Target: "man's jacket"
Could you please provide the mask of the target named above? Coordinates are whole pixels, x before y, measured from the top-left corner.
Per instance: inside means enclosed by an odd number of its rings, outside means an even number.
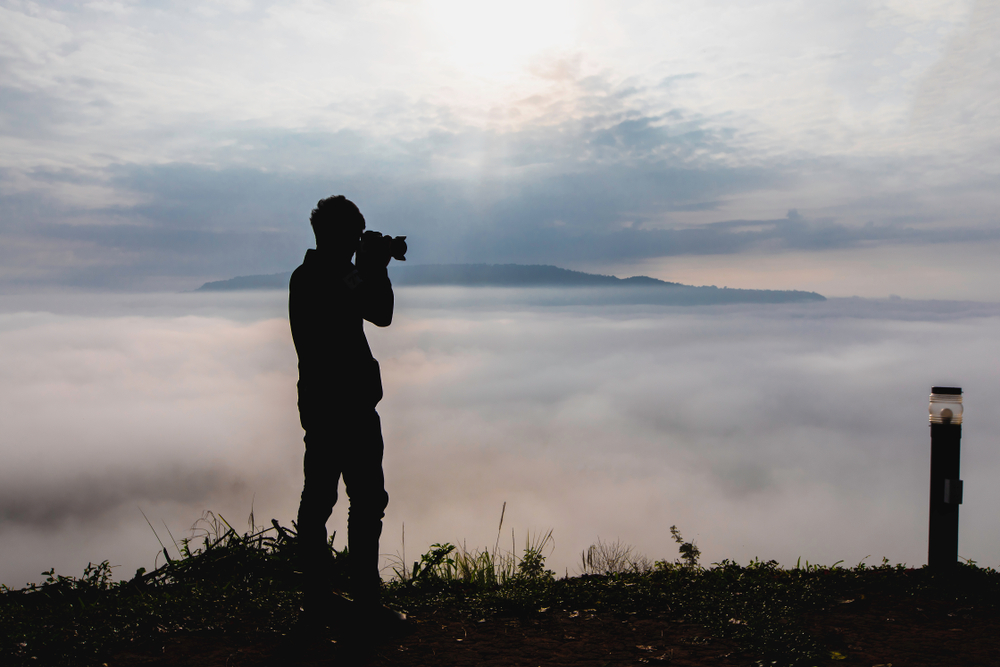
[[[318,250],[311,249],[306,252],[304,262],[292,274],[289,287],[289,313],[292,335],[299,361],[299,407],[303,417],[309,412],[345,408],[374,407],[383,396],[378,363],[373,357],[363,330],[363,319],[382,327],[388,326],[392,319],[394,298],[386,267],[361,266],[358,270],[351,262],[328,257]]]

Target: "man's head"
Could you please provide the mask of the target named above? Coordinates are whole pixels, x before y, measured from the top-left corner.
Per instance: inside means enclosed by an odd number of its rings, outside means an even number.
[[[357,206],[341,194],[320,200],[310,216],[310,222],[315,233],[317,249],[323,248],[350,257],[357,249],[361,234],[365,227],[365,220]]]

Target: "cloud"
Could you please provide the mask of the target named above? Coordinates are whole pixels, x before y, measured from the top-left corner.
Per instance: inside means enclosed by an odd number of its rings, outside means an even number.
[[[57,125],[69,121],[73,118],[71,109],[60,100],[43,92],[26,90],[12,86],[0,86],[0,90],[4,103],[0,110],[0,132],[5,136],[15,135],[27,139],[41,139]]]
[[[453,526],[447,537],[484,545],[493,539],[484,523],[506,499],[509,518],[532,530],[556,529],[558,570],[572,566],[577,553],[598,537],[630,540],[652,557],[673,557],[667,526],[675,523],[699,537],[708,560],[773,558],[790,565],[800,556],[812,561],[859,560],[869,553],[911,563],[922,563],[926,526],[926,394],[935,382],[955,382],[985,405],[992,400],[988,351],[997,320],[996,306],[848,300],[806,306],[684,309],[624,307],[610,311],[494,303],[498,291],[477,291],[474,298],[443,290],[401,291],[400,308],[416,299],[415,310],[381,336],[370,336],[388,380],[383,412],[390,447],[391,519],[407,522],[407,539],[440,540],[430,529]],[[967,449],[966,478],[984,484],[999,461],[988,450]],[[964,549],[986,551],[985,504],[974,518],[967,514]],[[981,413],[976,435],[966,432],[969,444],[993,429],[990,415]],[[963,354],[932,354],[955,336],[963,340]]]
[[[98,514],[124,502],[178,500],[188,492],[196,503],[215,485],[227,488],[240,478],[233,470],[233,457],[251,457],[262,442],[280,442],[286,432],[293,448],[297,426],[294,416],[294,356],[285,320],[258,321],[251,324],[204,316],[166,318],[125,316],[119,306],[117,316],[104,317],[65,315],[20,310],[4,314],[1,336],[7,349],[18,350],[3,361],[3,405],[10,411],[4,437],[3,512],[8,519],[21,522],[27,517],[59,517],[74,489],[94,496],[93,504],[79,502]],[[26,485],[22,473],[29,471],[34,482]],[[29,499],[25,505],[15,501],[18,495]],[[54,495],[48,502],[39,498],[45,493]],[[239,358],[252,350],[252,358]],[[285,384],[275,379],[287,375]]]
[[[8,147],[0,161],[0,224],[5,232],[0,283],[5,291],[53,286],[185,290],[208,280],[291,269],[311,242],[305,216],[318,198],[340,191],[357,200],[374,228],[412,237],[414,262],[558,262],[613,265],[660,257],[947,243],[971,244],[994,238],[996,193],[990,171],[993,147],[984,36],[994,17],[983,3],[970,25],[966,11],[931,3],[917,10],[891,4],[789,12],[779,4],[765,10],[737,1],[668,12],[635,6],[567,5],[559,45],[512,55],[495,39],[494,52],[476,54],[494,65],[476,74],[455,59],[456,43],[442,43],[433,19],[419,4],[344,5],[335,9],[304,3],[214,4],[205,16],[169,2],[154,13],[136,4],[119,13],[38,3],[5,9],[0,54],[5,62],[0,130]],[[958,109],[976,109],[970,123],[955,114]],[[789,208],[801,212],[796,220],[780,218]]]
[[[151,565],[159,546],[138,511],[143,509],[175,555],[162,521],[180,538],[205,509],[215,510],[237,525],[244,522],[255,501],[269,507],[294,507],[300,481],[302,434],[295,411],[295,356],[282,304],[273,307],[237,298],[221,309],[212,301],[186,295],[150,299],[144,295],[75,298],[57,295],[5,299],[0,320],[0,341],[9,352],[0,363],[0,396],[5,426],[0,443],[0,532],[7,546],[0,581],[13,586],[36,580],[43,566],[74,572],[88,561],[109,559],[130,571]],[[289,512],[279,513],[287,524]]]
[[[868,554],[914,564],[923,562],[926,533],[926,396],[934,384],[957,384],[966,388],[962,554],[987,564],[995,548],[989,508],[1000,500],[991,489],[1000,460],[985,443],[998,425],[983,406],[995,403],[993,350],[1000,314],[995,304],[835,299],[818,304],[687,308],[648,306],[552,306],[539,290],[400,288],[394,326],[368,333],[382,366],[386,396],[381,405],[390,501],[382,547],[387,556],[400,552],[403,524],[409,560],[433,542],[467,540],[470,546],[494,544],[500,507],[507,501],[506,532],[555,531],[554,569],[573,571],[578,553],[598,538],[621,538],[655,559],[677,554],[667,528],[674,523],[701,544],[706,560],[773,558],[790,565],[800,556],[813,562],[856,561]],[[39,571],[39,552],[63,572],[77,572],[89,560],[111,559],[128,573],[149,566],[159,547],[135,506],[180,538],[205,509],[242,523],[253,504],[258,519],[292,520],[300,488],[301,436],[295,409],[295,361],[279,291],[247,294],[89,295],[81,299],[5,297],[0,321],[5,427],[0,447],[0,531],[13,547],[0,574],[3,584],[22,585]],[[346,509],[339,506],[329,526],[344,544]]]
[[[406,177],[375,179],[360,174],[332,180],[277,174],[246,168],[217,169],[179,164],[159,166],[122,166],[114,168],[113,188],[139,203],[92,209],[68,206],[24,192],[0,198],[14,216],[7,221],[8,239],[21,241],[7,263],[8,280],[31,284],[39,273],[45,282],[121,289],[161,284],[188,290],[207,280],[288,270],[299,264],[303,250],[312,245],[307,212],[316,200],[333,192],[346,192],[363,207],[371,228],[411,237],[411,260],[421,263],[489,262],[540,263],[574,266],[581,262],[620,262],[665,257],[790,250],[820,251],[878,245],[968,243],[995,240],[1000,232],[990,227],[928,224],[933,220],[902,216],[857,224],[830,218],[810,218],[792,210],[783,218],[724,220],[699,224],[679,224],[669,221],[677,210],[711,214],[722,198],[782,181],[777,172],[757,169],[707,169],[657,165],[593,167],[572,176],[556,173],[509,183],[502,197],[495,194],[495,182],[471,193],[466,184],[449,181],[411,183]],[[72,173],[46,173],[33,176],[46,182],[73,182]]]
[[[105,287],[117,284],[134,288],[150,277],[228,278],[236,274],[288,270],[311,243],[306,218],[315,201],[334,192],[346,192],[359,203],[374,228],[400,227],[424,240],[413,248],[415,261],[490,261],[498,250],[516,258],[520,246],[529,254],[541,240],[533,235],[555,223],[569,224],[568,233],[600,232],[619,227],[624,217],[632,223],[659,218],[663,210],[712,208],[711,201],[773,181],[775,176],[756,168],[729,168],[698,164],[697,151],[725,152],[724,137],[700,120],[676,111],[654,117],[630,109],[637,91],[615,100],[616,87],[604,81],[588,83],[593,108],[583,117],[508,130],[462,126],[434,129],[404,142],[386,141],[356,132],[226,131],[232,145],[217,150],[218,166],[178,162],[163,164],[112,164],[100,169],[70,167],[4,171],[0,177],[11,185],[10,194],[0,194],[0,205],[12,214],[3,223],[22,246],[12,259],[24,269],[23,281],[34,282],[27,268],[47,265],[50,282]],[[297,164],[294,168],[270,169],[275,162]],[[47,253],[48,243],[65,250],[60,254]]]
[[[932,229],[926,221],[886,220],[857,224],[790,214],[784,218],[680,224],[674,218],[688,211],[704,217],[725,206],[720,202],[763,188],[786,188],[791,178],[780,169],[699,165],[684,149],[676,153],[668,124],[659,128],[663,141],[642,143],[641,152],[627,140],[618,145],[605,138],[622,126],[597,117],[586,123],[571,123],[552,135],[533,130],[501,135],[471,129],[433,135],[406,146],[412,167],[391,166],[378,178],[372,172],[351,172],[327,177],[318,172],[294,173],[242,166],[210,167],[193,164],[115,165],[98,178],[93,172],[38,170],[28,176],[35,188],[0,197],[0,203],[13,214],[4,224],[22,245],[11,257],[8,272],[30,283],[43,265],[49,282],[134,289],[158,278],[174,278],[168,284],[190,289],[204,280],[287,270],[297,264],[304,249],[312,244],[306,219],[313,202],[333,192],[346,192],[360,204],[373,228],[414,238],[412,259],[418,262],[609,262],[684,255],[740,253],[752,249],[822,250],[876,244],[971,242],[997,237],[992,230],[979,227]],[[425,171],[437,160],[460,162],[469,156],[466,145],[505,144],[500,170],[526,164],[529,171],[500,178],[488,167],[478,185],[445,176],[412,181],[412,170]],[[110,189],[121,204],[80,206],[49,197],[52,186]],[[343,148],[342,160],[379,148],[372,140],[353,135],[346,143],[331,135],[324,138]],[[259,142],[247,137],[255,152],[285,151],[281,140],[268,133]],[[293,144],[322,143],[323,137],[288,135]],[[690,141],[722,141],[706,130]],[[635,122],[648,130],[654,119],[641,117]],[[51,246],[67,249],[61,254],[50,254]],[[591,151],[602,156],[590,161]]]
[[[995,90],[1000,81],[995,66],[995,35],[1000,26],[1000,8],[995,3],[981,0],[973,3],[968,24],[950,38],[942,56],[927,72],[920,82],[914,101],[911,123],[915,130],[937,144],[942,151],[962,152],[967,158],[992,160],[996,153],[998,142],[997,122],[1000,115],[1000,106],[993,95],[983,95],[984,91]]]
[[[65,479],[42,482],[37,478],[26,481],[7,480],[0,494],[0,533],[16,527],[45,531],[57,531],[70,522],[81,524],[102,524],[125,507],[146,506],[168,502],[194,507],[210,505],[228,487],[237,495],[246,488],[239,475],[222,470],[178,469],[145,472],[129,469],[99,475],[91,471],[70,475]]]
[[[30,177],[46,188],[2,196],[0,202],[12,215],[5,220],[9,241],[8,282],[66,284],[121,289],[160,285],[189,290],[207,280],[288,270],[298,264],[304,249],[313,244],[306,218],[315,201],[334,192],[346,192],[363,208],[371,228],[411,237],[411,260],[420,263],[502,262],[577,265],[581,262],[618,262],[687,255],[731,254],[751,251],[820,250],[906,244],[973,243],[998,238],[997,230],[973,224],[937,226],[935,216],[892,215],[862,223],[804,216],[793,210],[782,218],[741,219],[693,224],[678,222],[678,214],[718,215],[723,201],[757,189],[785,187],[788,177],[779,170],[690,166],[661,160],[634,165],[631,157],[605,164],[595,162],[568,175],[559,163],[503,182],[491,177],[472,189],[468,183],[445,178],[412,182],[407,174],[351,174],[335,177],[270,172],[248,167],[212,168],[189,164],[115,166],[103,182],[77,172],[37,172]],[[66,205],[47,196],[54,184],[109,189],[125,203],[107,206]],[[430,162],[439,155],[433,151],[422,159]]]

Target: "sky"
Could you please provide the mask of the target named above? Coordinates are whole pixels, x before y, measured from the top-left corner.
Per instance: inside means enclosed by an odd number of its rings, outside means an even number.
[[[572,573],[580,552],[597,539],[622,539],[652,558],[675,557],[669,524],[698,541],[707,560],[860,561],[923,562],[926,536],[926,394],[935,383],[966,387],[968,413],[961,555],[994,566],[1000,547],[989,520],[999,463],[988,446],[1000,296],[998,201],[1000,164],[1000,2],[917,0],[630,2],[539,0],[488,4],[454,0],[380,1],[0,2],[0,350],[0,583],[19,587],[49,567],[77,574],[88,561],[112,560],[121,576],[154,563],[159,548],[140,508],[169,547],[207,509],[243,523],[249,513],[291,521],[300,483],[301,432],[295,412],[295,361],[282,293],[190,295],[204,281],[292,270],[312,243],[307,215],[318,199],[341,192],[360,205],[371,229],[408,236],[410,263],[528,263],[701,285],[818,291],[831,299],[819,304],[687,308],[566,304],[545,290],[399,289],[395,324],[368,336],[382,364],[390,505],[383,551],[408,557],[439,540],[491,546],[503,502],[518,544],[530,531],[555,532],[551,566]]]
[[[3,0],[0,4],[0,223],[3,291],[78,289],[135,290],[192,289],[206,280],[291,270],[311,240],[305,220],[317,199],[342,192],[358,203],[372,228],[408,236],[414,263],[542,263],[625,276],[640,273],[683,282],[762,288],[810,288],[831,296],[1000,299],[994,256],[1000,245],[996,219],[1000,108],[996,60],[1000,2],[893,0],[817,4],[790,1],[602,2],[551,0],[476,3],[454,0],[343,2],[30,2]]]

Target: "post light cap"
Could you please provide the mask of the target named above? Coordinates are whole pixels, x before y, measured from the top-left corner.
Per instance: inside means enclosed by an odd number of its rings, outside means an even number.
[[[929,419],[931,424],[961,425],[962,421],[963,406],[962,389],[957,387],[942,387],[934,386],[929,399]]]

